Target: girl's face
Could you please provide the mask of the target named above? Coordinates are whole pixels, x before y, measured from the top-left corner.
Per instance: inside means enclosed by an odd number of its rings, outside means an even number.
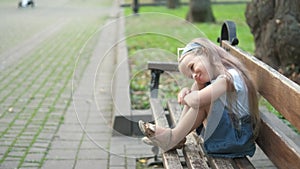
[[[212,75],[212,67],[207,57],[203,56],[195,56],[192,54],[187,54],[184,59],[183,59],[179,65],[179,68],[180,70],[184,75],[193,79],[199,84],[204,84],[210,81],[211,81],[211,79],[210,75]]]

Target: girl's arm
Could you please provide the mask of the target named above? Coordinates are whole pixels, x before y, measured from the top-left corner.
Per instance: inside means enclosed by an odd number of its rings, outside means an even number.
[[[215,82],[204,88],[202,90],[192,91],[184,97],[183,102],[183,104],[185,104],[189,106],[189,107],[196,108],[203,107],[213,102],[218,98],[224,94],[227,90],[227,80],[226,76],[219,76],[221,77],[217,78]]]
[[[203,89],[205,86],[206,85],[200,85],[195,81],[192,85],[190,89],[186,87],[182,89],[181,90],[178,94],[178,103],[183,104],[184,102],[184,97],[188,94],[192,92],[190,91],[195,91]]]

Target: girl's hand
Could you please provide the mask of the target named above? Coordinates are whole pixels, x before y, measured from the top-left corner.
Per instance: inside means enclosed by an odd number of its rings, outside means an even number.
[[[190,93],[191,93],[191,90],[188,88],[185,88],[181,89],[181,90],[178,94],[178,103],[181,104],[186,104],[184,100],[184,97]]]

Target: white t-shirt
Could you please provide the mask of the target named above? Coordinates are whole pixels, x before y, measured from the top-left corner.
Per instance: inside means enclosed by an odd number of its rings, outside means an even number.
[[[247,115],[250,115],[249,107],[248,90],[246,85],[243,79],[235,69],[230,69],[228,70],[231,75],[233,79],[234,88],[235,88],[237,96],[236,101],[237,102],[233,101],[232,103],[233,113],[239,118],[243,117]],[[230,107],[229,106],[229,101],[227,97],[227,101],[226,106]]]
[[[246,84],[245,84],[243,79],[235,69],[229,69],[228,71],[231,75],[233,79],[233,83],[236,93],[236,102],[234,99],[232,102],[233,113],[237,116],[235,117],[241,118],[247,115],[250,115],[248,97],[248,90]],[[213,133],[217,127],[220,121],[223,114],[225,108],[228,108],[230,103],[226,93],[220,97],[216,100],[214,102],[212,106],[211,112],[210,112],[208,117],[207,118],[207,124],[206,129],[204,135],[204,140],[207,140]],[[214,83],[215,79],[214,81],[213,79],[211,83]]]

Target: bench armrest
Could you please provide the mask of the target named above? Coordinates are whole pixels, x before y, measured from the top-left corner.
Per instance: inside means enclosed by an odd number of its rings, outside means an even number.
[[[156,70],[169,71],[173,71],[177,72],[179,71],[178,68],[178,63],[176,62],[166,62],[152,61],[148,61],[148,69],[151,70]]]
[[[159,82],[161,72],[162,73],[165,71],[173,71],[178,72],[178,63],[176,62],[165,62],[153,61],[149,61],[148,64],[148,69],[151,70],[151,77],[150,90],[150,94],[151,98],[157,98],[158,96]]]

